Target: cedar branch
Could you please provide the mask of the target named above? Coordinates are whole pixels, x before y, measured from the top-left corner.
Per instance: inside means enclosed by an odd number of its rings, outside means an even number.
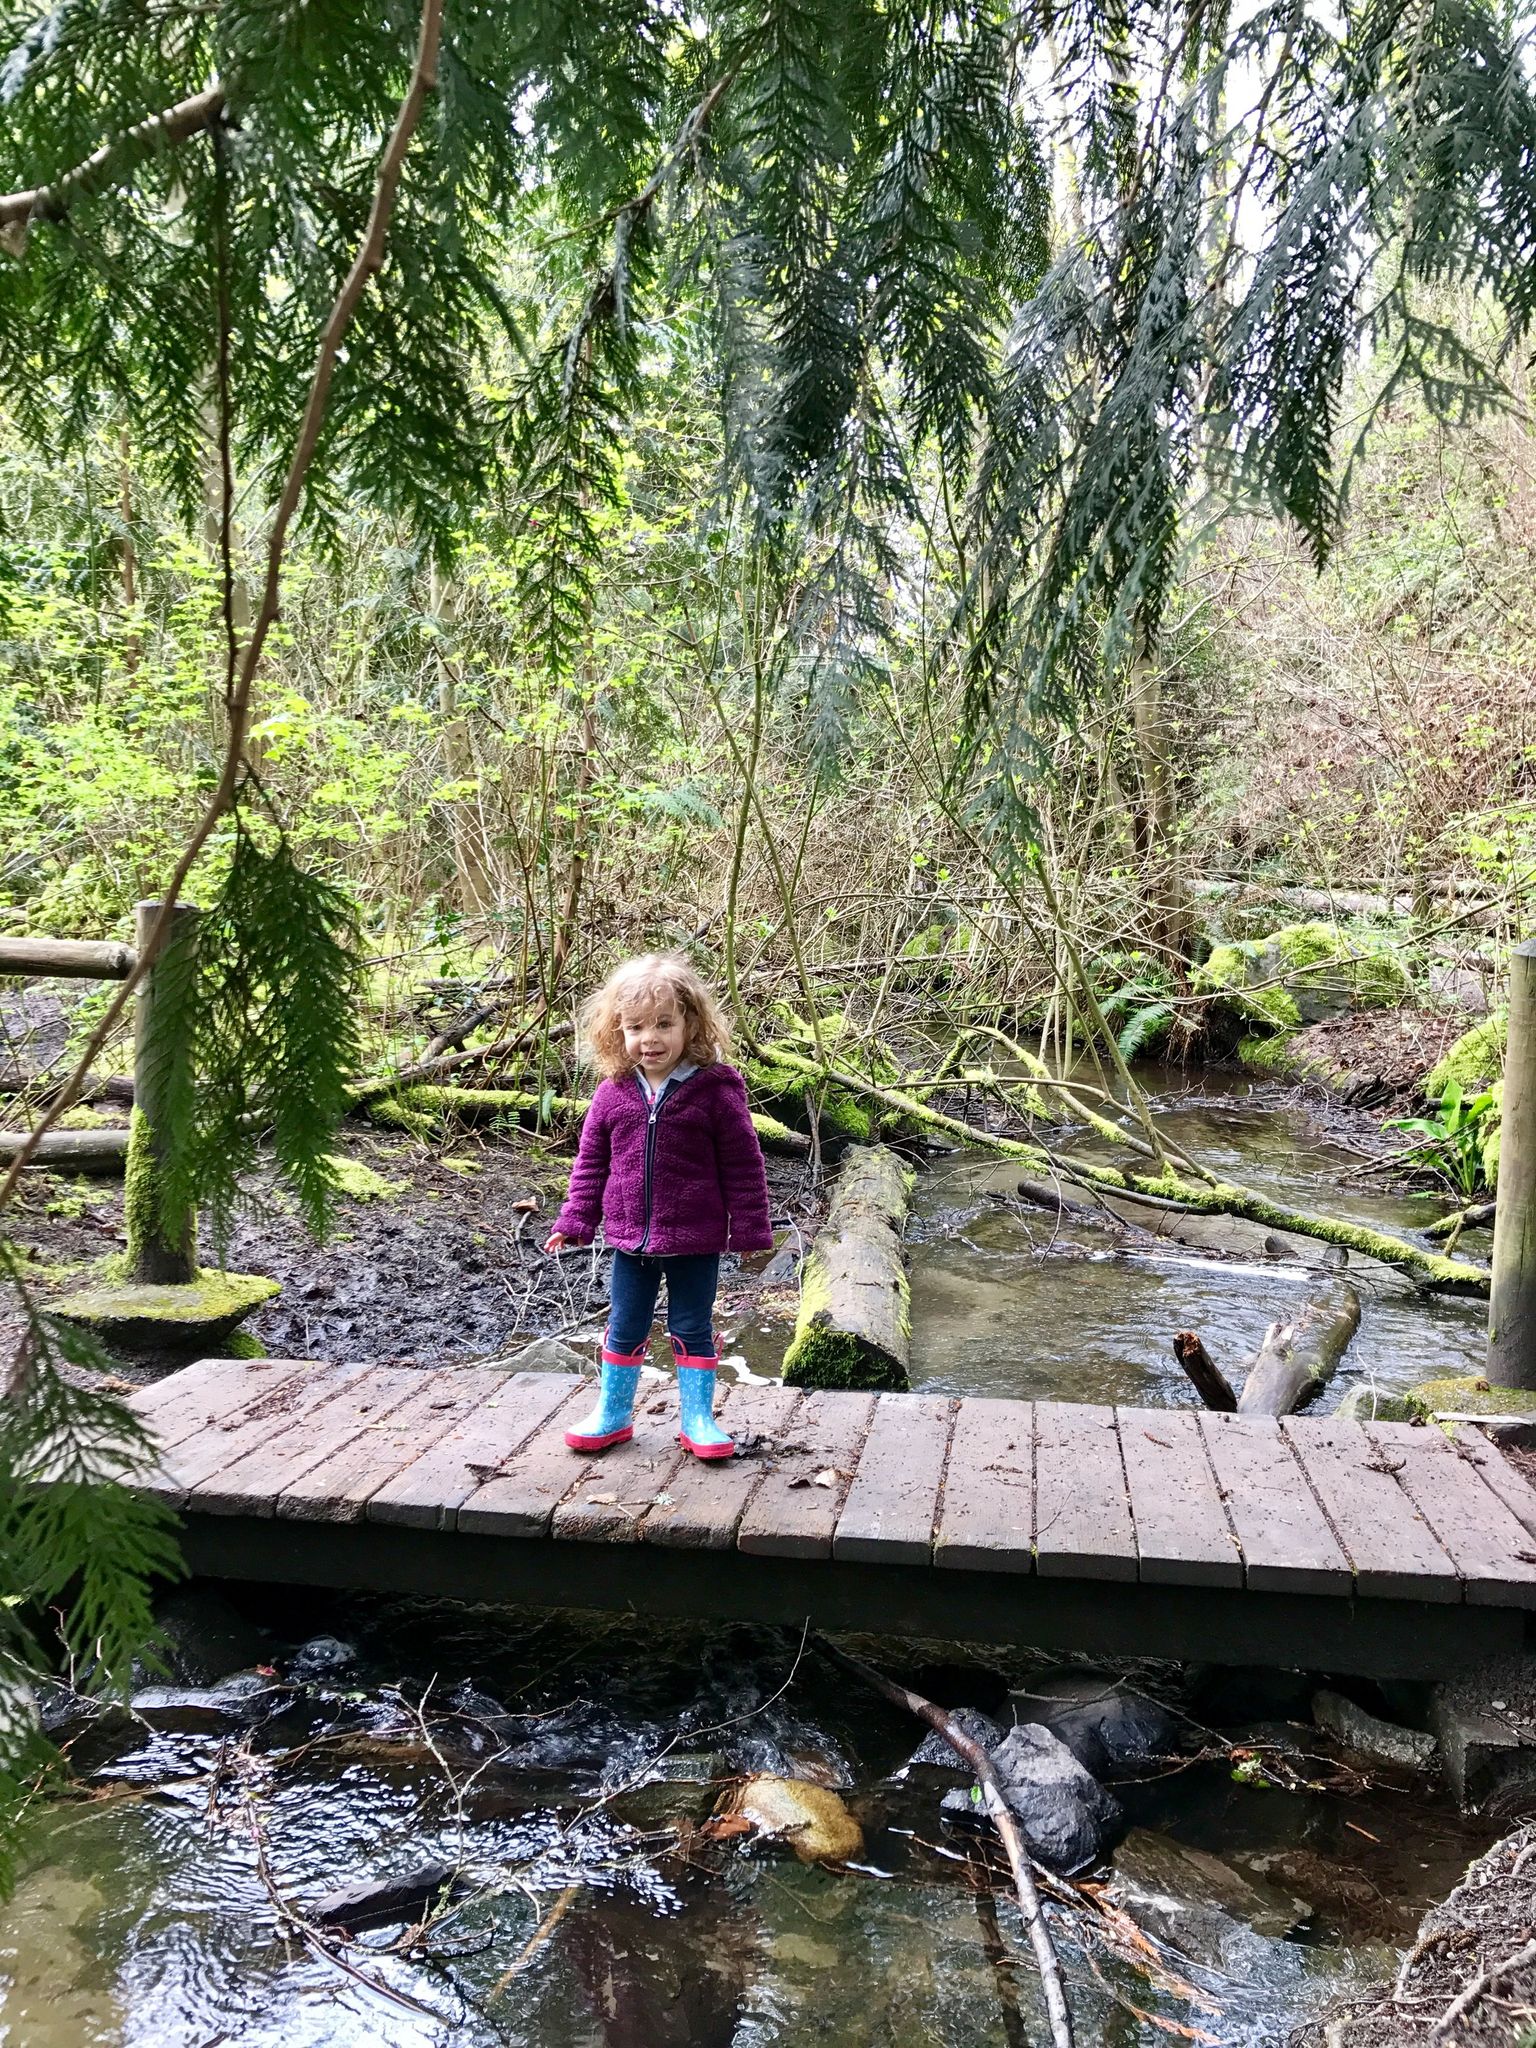
[[[224,87],[217,83],[130,127],[125,133],[106,142],[82,162],[50,183],[0,195],[0,229],[23,230],[33,220],[61,221],[74,203],[118,182],[158,147],[179,143],[211,127],[223,117],[227,102]]]
[[[444,0],[424,0],[417,50],[410,81],[382,160],[364,239],[337,296],[321,336],[309,396],[268,541],[266,574],[261,604],[244,649],[231,702],[225,752],[218,785],[166,885],[159,913],[129,975],[124,979],[64,1085],[0,1180],[0,1211],[6,1207],[45,1133],[74,1101],[103,1045],[150,967],[188,874],[219,822],[232,805],[239,785],[254,681],[267,636],[280,611],[282,566],[289,530],[296,515],[323,426],[341,345],[366,286],[382,266],[388,230],[408,149],[428,97],[435,87]]]

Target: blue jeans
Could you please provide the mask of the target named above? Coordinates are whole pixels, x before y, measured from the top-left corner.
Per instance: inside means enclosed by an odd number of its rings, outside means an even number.
[[[690,1357],[713,1358],[715,1354],[712,1315],[720,1262],[717,1255],[689,1255],[655,1258],[616,1250],[613,1255],[607,1345],[610,1350],[632,1355],[648,1342],[662,1278],[667,1284],[666,1328]]]

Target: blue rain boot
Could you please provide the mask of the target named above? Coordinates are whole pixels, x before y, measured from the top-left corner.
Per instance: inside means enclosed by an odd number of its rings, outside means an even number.
[[[692,1357],[679,1339],[673,1337],[671,1341],[677,1362],[680,1416],[679,1440],[697,1457],[707,1460],[727,1459],[735,1454],[735,1442],[713,1419],[718,1357]]]
[[[603,1348],[599,1402],[574,1428],[565,1431],[565,1442],[571,1449],[584,1453],[602,1452],[633,1437],[632,1417],[641,1365],[647,1355],[647,1347],[643,1346],[631,1355]]]

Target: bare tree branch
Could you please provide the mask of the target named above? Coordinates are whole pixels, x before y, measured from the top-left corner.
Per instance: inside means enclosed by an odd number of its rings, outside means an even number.
[[[60,220],[75,202],[121,180],[156,149],[181,142],[215,124],[223,115],[227,99],[222,85],[216,84],[136,124],[123,134],[103,144],[83,162],[50,183],[0,196],[0,241],[18,255],[29,223],[35,220]]]

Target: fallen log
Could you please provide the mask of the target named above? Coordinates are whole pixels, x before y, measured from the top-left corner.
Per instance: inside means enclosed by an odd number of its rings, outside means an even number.
[[[125,1126],[83,1131],[45,1131],[28,1163],[32,1167],[57,1171],[102,1172],[122,1172],[128,1151],[129,1132]],[[27,1133],[0,1132],[0,1162],[14,1159],[29,1142]]]
[[[1211,1358],[1197,1332],[1179,1331],[1172,1343],[1176,1355],[1206,1407],[1223,1412],[1275,1416],[1293,1413],[1308,1402],[1332,1376],[1359,1327],[1360,1297],[1350,1282],[1337,1278],[1303,1303],[1294,1317],[1269,1324],[1257,1353],[1247,1362],[1241,1392],[1234,1397],[1232,1385]]]
[[[381,1093],[358,1105],[373,1113],[384,1113],[393,1103],[415,1117],[452,1115],[469,1124],[490,1123],[500,1117],[532,1115],[540,1126],[555,1118],[580,1119],[590,1105],[590,1099],[518,1089],[474,1089],[444,1084],[399,1088],[386,1095]],[[811,1140],[774,1119],[754,1112],[751,1118],[763,1150],[797,1158],[808,1157]]]
[[[1454,1240],[1466,1229],[1487,1226],[1495,1221],[1496,1201],[1488,1201],[1474,1204],[1425,1226],[1423,1235],[1434,1240]]]
[[[899,1158],[886,1147],[857,1147],[849,1149],[840,1172],[828,1216],[805,1261],[795,1335],[783,1361],[785,1385],[843,1389],[907,1389],[910,1351],[910,1295],[901,1242],[912,1176]]]
[[[1186,1330],[1174,1334],[1173,1345],[1175,1356],[1207,1408],[1220,1412],[1237,1412],[1239,1399],[1225,1376],[1211,1358],[1197,1332]]]
[[[1201,1214],[1236,1216],[1333,1245],[1402,1271],[1430,1291],[1486,1298],[1491,1278],[1486,1268],[1431,1252],[1408,1241],[1368,1227],[1289,1208],[1242,1186],[1215,1180],[1202,1184],[1170,1171],[1159,1176],[1092,1165],[1072,1158],[1048,1156],[1039,1146],[994,1133],[932,1108],[903,1090],[879,1085],[838,1066],[819,1064],[777,1045],[772,1053],[776,1064],[792,1067],[816,1080],[831,1080],[861,1096],[898,1109],[915,1124],[1018,1161],[1038,1177],[1057,1173],[1074,1186]]]

